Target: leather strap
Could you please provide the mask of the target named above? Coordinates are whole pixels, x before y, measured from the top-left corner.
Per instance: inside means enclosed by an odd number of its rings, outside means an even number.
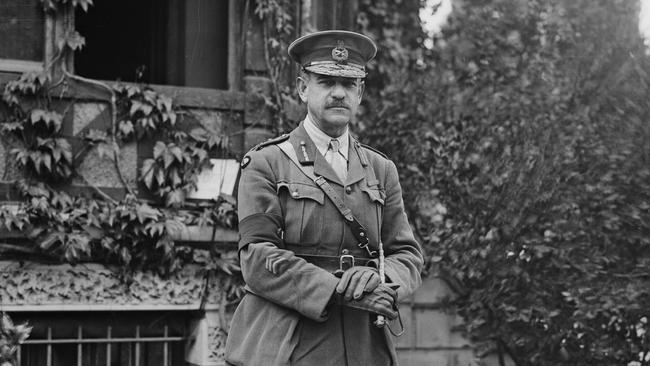
[[[296,253],[296,257],[297,256],[304,259],[308,262],[326,270],[333,272],[333,273],[340,269],[341,260],[340,256],[317,255],[313,255]],[[367,266],[370,264],[374,266],[372,261],[377,259],[372,258],[354,257],[354,264],[357,266]]]
[[[335,191],[323,176],[316,176],[313,171],[313,166],[300,164],[298,157],[290,141],[286,140],[277,145],[286,156],[308,177],[320,188],[334,205],[343,217],[350,228],[352,233],[358,242],[359,247],[366,250],[370,256],[376,255],[376,251],[369,250],[369,241],[365,227],[355,218],[351,210],[346,206],[341,198],[337,195]]]

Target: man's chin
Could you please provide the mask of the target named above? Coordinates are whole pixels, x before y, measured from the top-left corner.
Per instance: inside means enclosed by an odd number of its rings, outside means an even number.
[[[335,116],[327,116],[329,117],[325,119],[325,122],[331,125],[337,125],[339,126],[344,125],[350,122],[350,117],[346,115],[337,115]]]

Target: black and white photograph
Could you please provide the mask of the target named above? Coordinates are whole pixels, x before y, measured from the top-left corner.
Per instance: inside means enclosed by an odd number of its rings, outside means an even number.
[[[0,0],[0,366],[650,366],[650,0]]]

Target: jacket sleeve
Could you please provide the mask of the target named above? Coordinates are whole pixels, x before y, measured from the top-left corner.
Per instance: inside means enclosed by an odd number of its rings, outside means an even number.
[[[239,247],[240,262],[243,276],[249,291],[279,305],[292,309],[313,320],[320,321],[327,319],[326,308],[338,283],[338,279],[332,274],[296,256],[290,251],[283,249],[283,242],[280,234],[283,228],[283,216],[272,167],[265,155],[254,151],[250,156],[250,163],[242,171],[238,191],[238,207],[240,239]]]
[[[421,284],[421,272],[423,265],[422,249],[415,238],[405,212],[402,191],[396,167],[392,161],[388,161],[385,168],[385,180],[386,198],[385,202],[381,236],[385,253],[385,273],[390,282],[399,284],[398,293],[398,298],[403,299],[411,295]]]

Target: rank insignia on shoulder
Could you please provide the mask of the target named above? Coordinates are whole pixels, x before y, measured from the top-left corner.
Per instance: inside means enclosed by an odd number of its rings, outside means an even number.
[[[243,169],[250,163],[251,159],[249,156],[244,156],[240,164],[241,169]]]
[[[255,151],[261,150],[263,148],[267,146],[272,145],[278,144],[288,139],[290,135],[288,134],[283,134],[283,135],[273,138],[270,139],[256,145],[253,149]]]
[[[361,147],[374,152],[386,159],[389,159],[389,157],[384,153],[373,147],[360,143],[359,142],[359,146],[361,146]]]

